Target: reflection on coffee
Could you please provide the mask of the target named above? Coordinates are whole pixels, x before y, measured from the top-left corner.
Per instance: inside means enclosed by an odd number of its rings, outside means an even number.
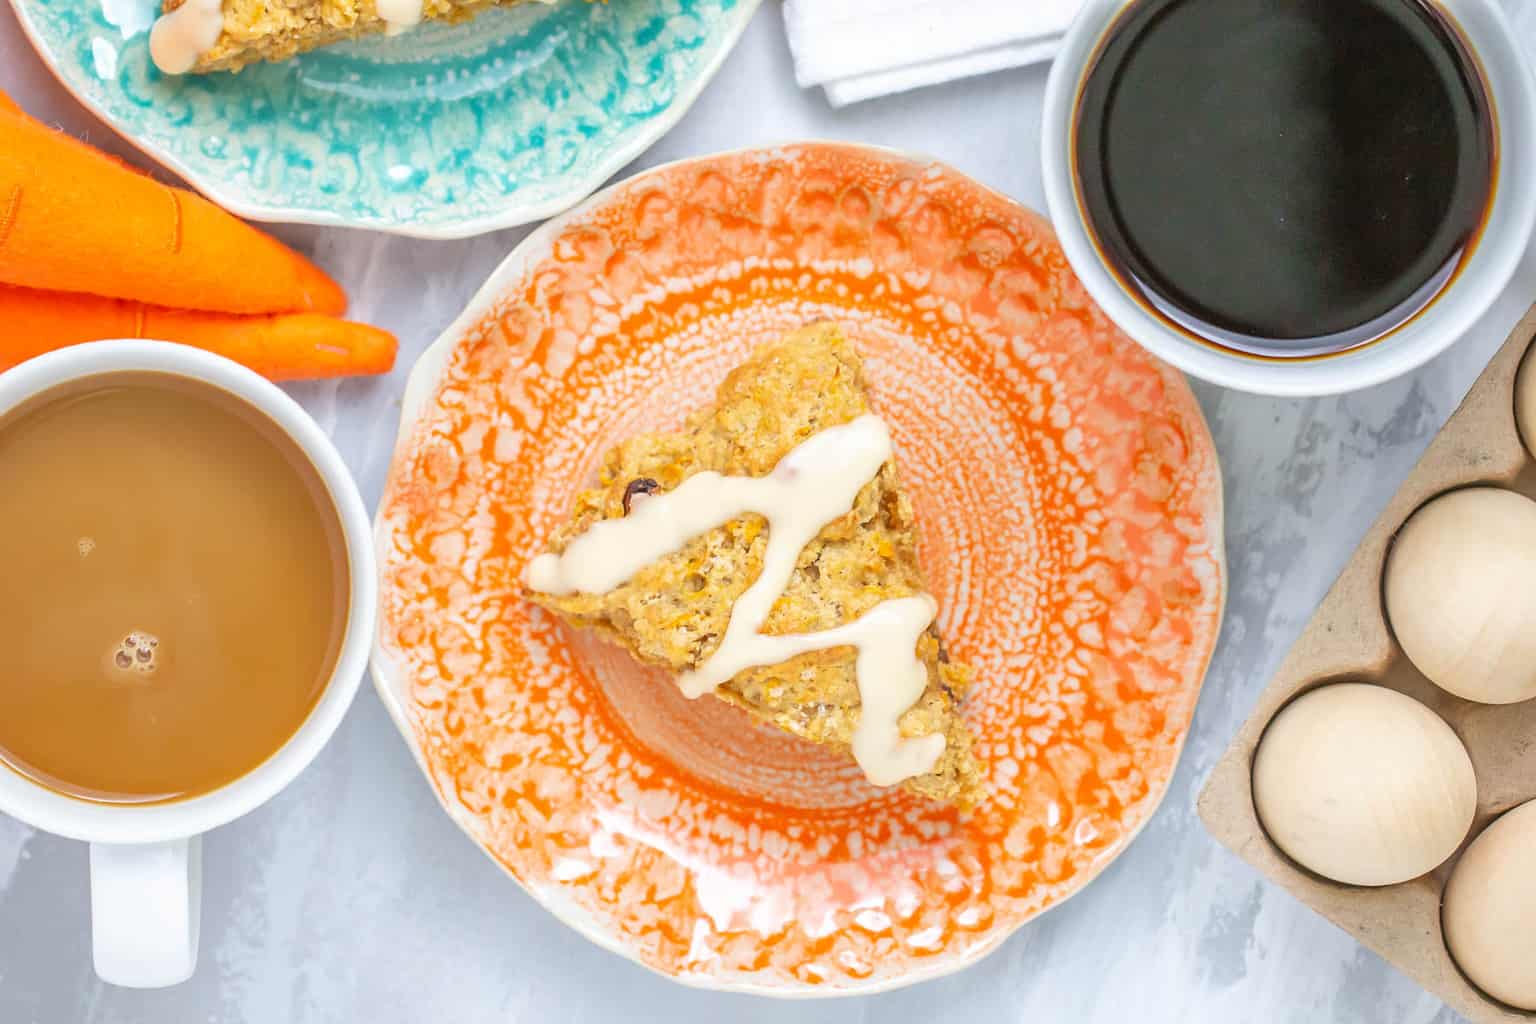
[[[161,374],[125,373],[87,379],[43,394],[0,420],[0,640],[0,761],[70,796],[109,802],[156,802],[206,793],[242,776],[280,748],[313,710],[339,655],[348,613],[349,571],[340,522],[317,471],[294,442],[262,413],[212,386]]]
[[[1108,31],[1082,87],[1075,126],[1074,156],[1081,204],[1104,257],[1130,290],[1160,316],[1199,338],[1235,349],[1286,358],[1338,351],[1377,339],[1414,316],[1442,290],[1474,246],[1491,200],[1496,161],[1492,106],[1474,59],[1438,7],[1418,0],[1135,0]]]

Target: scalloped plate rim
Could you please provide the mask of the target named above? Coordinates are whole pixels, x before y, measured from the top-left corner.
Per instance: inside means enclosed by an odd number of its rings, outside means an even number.
[[[204,180],[178,158],[141,139],[71,81],[41,37],[28,12],[29,4],[47,0],[8,0],[27,41],[45,68],[75,101],[136,150],[174,174],[205,197],[239,217],[260,223],[295,224],[368,231],[424,240],[441,241],[460,240],[541,221],[572,210],[672,130],[694,104],[736,46],[764,0],[739,0],[722,34],[718,49],[680,89],[678,98],[662,113],[635,129],[587,172],[572,179],[574,184],[559,196],[536,203],[512,204],[500,212],[443,224],[415,225],[410,222],[377,222],[335,213],[251,203],[225,193],[218,182]]]
[[[767,984],[702,974],[673,974],[644,961],[632,948],[615,938],[592,913],[564,896],[556,886],[531,882],[519,877],[476,836],[469,822],[448,801],[428,766],[398,689],[404,675],[383,642],[385,617],[380,616],[370,664],[374,688],[445,813],[471,841],[530,897],[562,923],[601,948],[618,955],[656,975],[689,988],[795,1000],[834,999],[883,993],[948,976],[984,960],[1023,927],[1067,902],[1087,888],[1132,845],[1156,815],[1168,793],[1193,725],[1193,716],[1179,738],[1171,766],[1138,825],[1129,832],[1113,854],[1095,863],[1080,885],[1052,903],[1001,928],[988,941],[940,958],[931,967],[830,988],[783,983]],[[637,186],[652,174],[733,157],[826,147],[856,151],[926,167],[938,166],[1014,206],[1024,205],[939,159],[911,151],[878,145],[825,140],[802,140],[775,144],[758,144],[659,164],[604,189],[542,225],[519,242],[479,288],[462,311],[420,355],[407,376],[392,465],[407,444],[424,405],[438,383],[462,331],[477,320],[508,282],[549,249],[561,230],[621,190]],[[1224,487],[1213,488],[1211,545],[1218,570],[1218,597],[1212,647],[1199,671],[1201,691],[1219,643],[1229,590],[1224,513]],[[377,560],[382,576],[388,528],[382,500],[374,521]],[[1219,482],[1224,475],[1204,411],[1194,404],[1211,445],[1212,467]],[[1182,372],[1164,363],[1165,370],[1183,379]]]

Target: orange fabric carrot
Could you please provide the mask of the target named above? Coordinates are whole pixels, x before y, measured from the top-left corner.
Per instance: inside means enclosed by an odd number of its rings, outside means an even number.
[[[339,286],[309,261],[201,197],[163,184],[25,115],[8,99],[0,107],[0,282],[37,288],[102,295],[176,307],[238,313],[310,312],[335,315],[345,311],[346,298]]]
[[[0,371],[44,352],[87,341],[123,338],[147,338],[184,343],[231,358],[275,381],[386,373],[394,364],[398,344],[390,333],[374,327],[313,314],[243,316],[213,312],[169,309],[105,297],[37,290],[0,284]]]

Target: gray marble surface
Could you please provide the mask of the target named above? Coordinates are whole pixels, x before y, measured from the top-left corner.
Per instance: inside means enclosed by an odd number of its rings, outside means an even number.
[[[173,990],[140,993],[101,985],[90,970],[85,848],[0,817],[0,1024],[318,1024],[322,1022],[792,1022],[799,1024],[990,1022],[1374,1021],[1413,1024],[1457,1020],[1447,1008],[1217,846],[1202,830],[1193,808],[1197,789],[1363,533],[1536,293],[1536,259],[1528,258],[1511,289],[1472,335],[1414,376],[1346,397],[1305,401],[1267,400],[1196,385],[1225,465],[1231,594],[1224,631],[1181,766],[1161,811],[1131,849],[1075,900],[1020,931],[989,959],[957,976],[903,991],[852,1000],[794,1004],[686,990],[585,942],[528,899],[443,816],[370,688],[365,687],[334,742],[297,784],[262,809],[207,838],[202,961],[195,979]],[[1037,208],[1043,207],[1036,143],[1044,70],[1020,70],[833,112],[819,95],[796,90],[776,4],[768,3],[695,109],[636,166],[743,145],[815,137],[866,141],[930,153]],[[333,230],[282,228],[279,235],[315,255],[354,295],[353,315],[394,329],[403,341],[402,365],[391,377],[292,388],[341,447],[371,503],[382,491],[406,369],[525,231],[516,229],[465,242],[433,243]],[[125,156],[131,151],[54,85],[7,12],[0,12],[0,85],[34,113]]]

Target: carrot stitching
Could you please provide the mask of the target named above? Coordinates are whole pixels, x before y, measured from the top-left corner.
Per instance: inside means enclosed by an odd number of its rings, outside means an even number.
[[[168,186],[161,185],[171,202],[172,211],[171,232],[169,243],[169,251],[173,254],[179,254],[182,248],[183,240],[183,214],[178,192]]]
[[[14,185],[3,212],[0,212],[0,249],[3,249],[13,229],[17,219],[22,195],[22,189],[20,185]]]

